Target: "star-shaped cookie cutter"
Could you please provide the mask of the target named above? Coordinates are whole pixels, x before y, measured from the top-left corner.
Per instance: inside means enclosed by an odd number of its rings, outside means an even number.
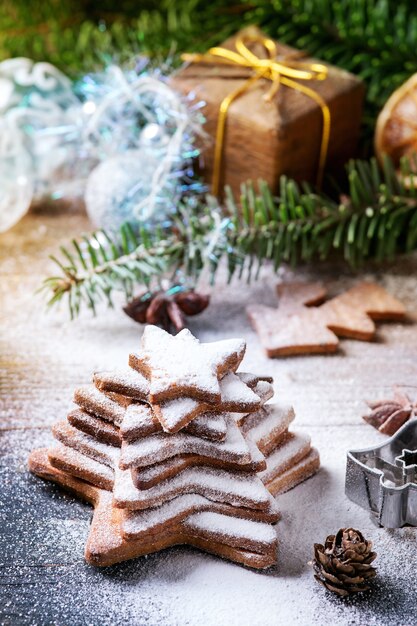
[[[346,483],[345,488],[347,497],[360,506],[370,511],[380,525],[389,528],[397,528],[407,525],[417,526],[417,417],[407,422],[398,432],[382,445],[360,450],[350,450],[347,454]]]

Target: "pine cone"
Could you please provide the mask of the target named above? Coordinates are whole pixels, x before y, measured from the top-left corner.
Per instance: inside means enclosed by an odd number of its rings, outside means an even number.
[[[371,565],[377,555],[372,550],[372,542],[366,541],[359,531],[351,528],[339,529],[338,534],[328,536],[324,546],[320,544],[314,544],[314,560],[313,565],[315,572],[315,578],[330,591],[342,597],[348,596],[352,594],[369,590],[368,581],[376,575],[376,570]]]
[[[126,305],[123,310],[134,320],[143,324],[154,324],[160,326],[169,332],[173,330],[178,332],[186,326],[185,315],[192,316],[201,312],[209,305],[209,296],[197,293],[190,290],[185,292],[181,287],[176,288],[174,287],[165,291],[151,292],[147,292],[135,298]]]
[[[367,415],[363,416],[363,419],[376,428],[383,434],[392,435],[407,421],[412,417],[416,415],[416,403],[412,403],[410,399],[406,394],[402,393],[396,388],[394,388],[394,394],[392,399],[386,399],[375,402],[368,402],[371,412]]]

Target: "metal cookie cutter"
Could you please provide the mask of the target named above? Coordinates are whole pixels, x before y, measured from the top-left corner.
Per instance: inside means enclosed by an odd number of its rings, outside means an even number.
[[[409,421],[392,437],[380,446],[359,450],[352,450],[347,453],[346,484],[345,488],[347,497],[360,506],[370,511],[377,519],[378,523],[382,526],[390,528],[398,528],[406,524],[417,526],[417,417]]]

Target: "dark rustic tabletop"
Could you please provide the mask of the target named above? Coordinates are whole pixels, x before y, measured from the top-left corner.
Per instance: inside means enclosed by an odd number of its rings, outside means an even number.
[[[258,282],[250,286],[237,282],[228,288],[220,278],[209,309],[192,321],[191,330],[203,341],[242,335],[248,343],[245,369],[274,375],[276,398],[293,404],[297,413],[295,428],[309,433],[321,454],[322,468],[316,476],[278,499],[283,519],[277,526],[280,545],[278,566],[268,573],[256,573],[182,546],[106,569],[94,569],[83,562],[83,550],[92,509],[28,473],[26,460],[31,449],[51,443],[50,425],[69,411],[74,387],[89,381],[93,370],[125,365],[128,353],[138,345],[142,329],[117,309],[100,313],[94,320],[88,313],[71,323],[65,309],[45,314],[44,301],[34,292],[51,268],[48,254],[57,250],[60,244],[90,227],[83,213],[67,210],[30,214],[11,231],[0,236],[0,572],[1,582],[0,623],[4,625],[113,625],[117,624],[180,625],[321,625],[329,622],[344,625],[412,626],[417,623],[416,530],[412,528],[391,531],[377,528],[366,513],[347,500],[344,494],[345,450],[375,444],[384,438],[361,419],[367,400],[390,394],[392,384],[403,384],[410,394],[417,394],[417,301],[417,256],[400,259],[382,268],[368,267],[358,276],[336,266],[300,270],[296,276],[325,279],[331,290],[341,291],[363,277],[376,280],[404,302],[410,314],[410,322],[379,325],[376,342],[343,341],[337,355],[267,360],[245,316],[244,305],[250,302],[274,303],[275,278],[267,268]],[[314,582],[308,562],[313,544],[342,526],[358,526],[375,544],[379,574],[374,593],[345,602],[329,596]]]

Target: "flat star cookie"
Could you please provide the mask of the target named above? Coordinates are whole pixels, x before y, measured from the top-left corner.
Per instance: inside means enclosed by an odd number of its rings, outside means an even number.
[[[165,432],[177,432],[186,425],[190,423],[195,417],[203,413],[212,411],[219,412],[228,411],[243,412],[241,413],[256,411],[262,404],[261,398],[246,384],[242,381],[240,377],[231,371],[220,380],[220,385],[221,399],[219,404],[214,405],[187,397],[178,398],[161,403],[151,405]]]
[[[152,553],[174,545],[187,544],[236,562],[254,568],[266,568],[276,563],[277,538],[275,529],[268,523],[240,517],[241,508],[214,502],[207,505],[208,500],[196,494],[190,497],[194,500],[182,504],[182,509],[194,509],[198,512],[184,515],[179,514],[175,500],[168,502],[169,510],[164,514],[160,507],[154,507],[153,530],[149,530],[149,516],[152,511],[148,510],[143,512],[144,518],[141,522],[142,512],[135,512],[125,530],[124,523],[126,512],[113,506],[113,497],[111,492],[93,486],[52,466],[48,460],[46,448],[33,451],[29,460],[30,470],[43,478],[59,484],[94,506],[94,513],[85,552],[86,562],[96,566],[107,566],[143,555]],[[265,516],[276,522],[277,516],[270,511]],[[140,532],[146,524],[149,531]]]
[[[149,380],[150,384],[149,398],[151,403],[157,403],[182,396],[186,396],[211,403],[218,403],[222,400],[219,380],[230,371],[236,371],[244,355],[245,349],[245,342],[240,339],[234,339],[202,344],[186,329],[174,337],[155,326],[147,326],[142,337],[141,351],[139,355],[131,355],[129,364]]]
[[[314,306],[322,301],[327,292],[318,284],[291,283],[278,285],[279,307],[275,309],[261,305],[253,305],[246,308],[249,318],[268,356],[275,357],[300,354],[329,353],[334,352],[338,349],[339,341],[338,337],[347,337],[360,340],[370,341],[375,333],[375,325],[373,320],[402,320],[405,316],[404,306],[377,284],[364,282],[318,306]]]

